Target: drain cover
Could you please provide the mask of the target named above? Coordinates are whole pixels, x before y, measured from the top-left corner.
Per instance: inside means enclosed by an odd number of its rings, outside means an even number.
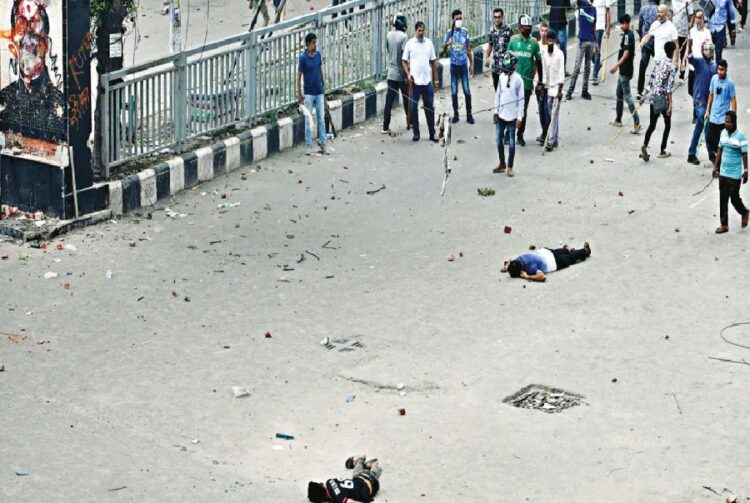
[[[517,392],[503,399],[503,402],[519,408],[532,409],[540,410],[551,414],[560,412],[583,403],[584,396],[543,385],[532,384],[523,388]]]

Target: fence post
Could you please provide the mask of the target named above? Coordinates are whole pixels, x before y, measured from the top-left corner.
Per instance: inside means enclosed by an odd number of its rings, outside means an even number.
[[[176,146],[175,149],[177,153],[181,153],[184,147],[186,136],[189,90],[187,87],[187,58],[184,52],[180,52],[177,56],[174,64],[175,68],[175,84],[173,88],[174,95],[173,100],[174,108],[173,112],[174,116],[174,126]]]
[[[377,8],[373,11],[372,18],[374,41],[372,52],[372,61],[371,68],[376,81],[380,80],[383,75],[383,47],[385,42],[383,37],[384,33],[384,23],[385,13],[384,15],[385,5],[384,0],[378,0],[377,4]]]
[[[429,35],[433,42],[437,54],[440,47],[439,42],[440,36],[438,32],[439,28],[438,18],[439,14],[439,8],[438,3],[442,0],[427,0],[427,27],[429,30]],[[437,57],[440,57],[439,53]]]
[[[100,76],[101,83],[100,88],[103,91],[102,102],[103,111],[102,111],[100,124],[102,128],[102,137],[100,157],[104,170],[104,178],[108,179],[110,175],[110,147],[111,149],[110,140],[111,140],[109,131],[110,125],[110,120],[109,101],[110,97],[109,88],[109,76],[106,74]]]
[[[257,97],[256,93],[257,85],[257,37],[255,32],[251,32],[244,50],[245,66],[245,73],[244,77],[245,87],[245,105],[247,116],[248,126],[252,127],[257,117]]]

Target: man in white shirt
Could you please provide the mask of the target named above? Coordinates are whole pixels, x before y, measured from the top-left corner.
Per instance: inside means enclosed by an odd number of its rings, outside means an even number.
[[[543,147],[550,151],[558,146],[559,109],[561,102],[565,80],[565,74],[564,55],[557,45],[557,36],[555,31],[549,30],[547,34],[547,41],[546,50],[542,50],[543,82],[546,92],[546,123],[543,128]]]
[[[689,32],[689,37],[687,43],[688,51],[695,59],[703,57],[702,49],[705,41],[712,42],[712,37],[707,25],[703,9],[697,9],[693,16],[694,23]],[[695,75],[695,70],[690,64],[688,76],[688,92],[692,97]]]
[[[664,45],[668,42],[673,42],[678,48],[678,33],[673,23],[667,19],[667,6],[663,4],[658,6],[658,14],[657,18],[652,24],[648,33],[642,39],[640,45],[642,49],[652,36],[654,39],[655,60],[660,60],[666,58],[665,54]],[[676,68],[679,62],[677,58],[679,57],[679,51],[674,52],[673,63]]]
[[[677,31],[678,37],[678,47],[679,59],[681,63],[679,69],[679,76],[682,81],[684,78],[687,55],[687,46],[686,41],[689,35],[689,29],[692,25],[693,11],[692,0],[672,0],[672,15],[671,19]]]
[[[425,24],[420,21],[415,24],[415,36],[408,41],[403,51],[403,68],[407,79],[412,85],[412,92],[411,96],[413,141],[419,141],[418,100],[422,98],[428,128],[431,142],[438,142],[435,132],[434,110],[433,106],[434,94],[438,87],[438,82],[435,50],[431,40],[424,36]]]
[[[594,0],[593,5],[596,9],[596,44],[599,49],[594,55],[594,72],[592,82],[595,86],[599,84],[602,56],[602,42],[605,35],[609,39],[611,29],[609,0]]]
[[[509,147],[507,170],[507,176],[514,177],[513,167],[515,151],[516,129],[521,125],[524,115],[524,109],[525,97],[523,80],[515,70],[518,60],[513,54],[506,53],[501,66],[502,72],[500,76],[495,96],[495,107],[493,115],[493,122],[496,127],[496,141],[500,163],[493,169],[493,173],[501,173],[506,171],[504,144],[505,132],[508,131]]]

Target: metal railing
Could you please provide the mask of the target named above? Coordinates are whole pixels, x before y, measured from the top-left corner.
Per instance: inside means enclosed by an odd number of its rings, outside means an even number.
[[[304,37],[310,31],[318,35],[318,49],[323,54],[326,92],[340,90],[359,82],[381,80],[387,69],[386,37],[395,13],[402,12],[408,17],[410,35],[415,21],[422,20],[438,51],[451,22],[450,12],[459,7],[464,13],[464,25],[474,39],[484,40],[491,25],[492,9],[503,6],[508,21],[514,23],[522,12],[538,15],[548,10],[541,0],[354,0],[343,4],[225,39],[101,76],[103,92],[103,132],[102,155],[105,177],[109,176],[111,168],[143,156],[184,149],[187,142],[235,124],[254,124],[260,117],[296,103],[296,75],[298,58],[304,47]]]

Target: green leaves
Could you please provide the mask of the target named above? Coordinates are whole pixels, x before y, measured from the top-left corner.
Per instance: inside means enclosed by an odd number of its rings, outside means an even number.
[[[484,197],[494,196],[495,194],[495,190],[491,188],[479,188],[478,190],[477,188],[478,195]]]

